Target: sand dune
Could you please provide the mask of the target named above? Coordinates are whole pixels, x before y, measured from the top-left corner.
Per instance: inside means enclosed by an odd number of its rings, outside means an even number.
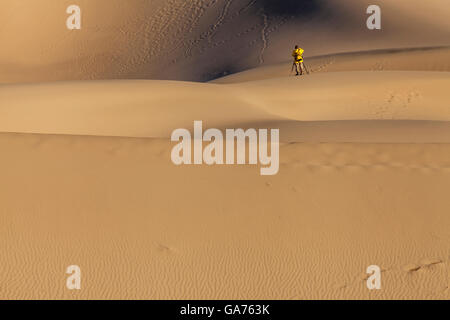
[[[448,104],[449,73],[429,72],[387,72],[381,73],[351,72],[314,75],[307,78],[289,78],[252,82],[232,86],[175,82],[143,81],[116,81],[63,83],[30,85],[9,85],[0,87],[0,131],[7,132],[140,137],[168,137],[175,128],[192,128],[194,120],[203,120],[207,127],[217,128],[252,127],[290,127],[290,139],[304,138],[304,131],[298,131],[297,137],[293,136],[292,125],[302,129],[302,123],[292,123],[299,121],[350,120],[411,120],[450,121],[450,111]],[[448,123],[443,123],[437,127],[439,140],[448,138]],[[388,135],[380,135],[380,142],[389,142]],[[424,136],[418,132],[415,137]],[[322,140],[327,134],[321,133]],[[365,129],[361,125],[359,131]]]
[[[0,86],[0,132],[25,132],[0,134],[2,181],[0,188],[1,202],[0,247],[3,268],[0,283],[0,298],[101,299],[375,299],[448,299],[449,234],[450,134],[448,103],[449,72],[385,72],[342,72],[317,74],[301,78],[279,78],[226,85],[159,81],[104,81],[9,85]],[[171,143],[166,137],[177,127],[191,128],[193,120],[201,119],[211,127],[281,127],[280,173],[272,177],[261,177],[256,166],[174,166],[170,160]],[[82,267],[82,291],[70,291],[65,288],[65,268],[73,263]],[[383,269],[383,288],[375,292],[367,290],[365,269],[374,263]]]
[[[83,12],[83,30],[71,32],[64,28],[65,9],[72,1],[1,1],[0,7],[0,214],[0,299],[404,299],[449,299],[450,237],[450,116],[449,5],[440,0],[379,0],[383,13],[383,30],[372,32],[365,27],[367,1],[171,0],[78,0]],[[280,128],[280,172],[273,176],[260,176],[257,166],[175,166],[170,159],[170,133],[177,128],[192,129],[194,119],[203,121],[205,128]],[[289,77],[291,48],[297,42],[307,49],[306,58],[312,74],[304,77]],[[66,290],[66,267],[75,264],[82,268],[82,290]],[[368,291],[366,267],[375,264],[382,268],[382,290]],[[215,81],[202,83],[175,80]]]
[[[450,45],[449,4],[441,0],[415,1],[407,0],[383,0],[377,2],[383,10],[383,31],[369,31],[366,26],[366,10],[370,2],[357,0],[336,1],[296,0],[273,1],[269,0],[197,0],[193,1],[177,0],[164,1],[160,0],[81,0],[77,1],[82,10],[82,30],[70,31],[65,28],[66,9],[74,1],[32,0],[19,1],[1,1],[0,6],[0,42],[2,46],[0,53],[0,83],[93,79],[160,79],[204,81],[219,77],[225,73],[233,73],[257,66],[283,61],[289,56],[294,43],[301,43],[308,57],[323,54],[397,47],[417,47]]]
[[[305,62],[310,74],[329,72],[358,71],[441,71],[450,72],[450,47],[429,47],[427,48],[410,48],[378,50],[362,52],[354,52],[314,57],[308,58]],[[290,69],[292,65],[292,61],[285,61],[285,62],[252,69],[230,75],[211,81],[211,83],[217,83],[224,84],[278,78],[285,77],[289,74]]]

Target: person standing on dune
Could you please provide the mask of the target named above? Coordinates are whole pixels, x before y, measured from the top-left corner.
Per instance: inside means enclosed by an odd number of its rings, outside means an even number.
[[[304,50],[296,45],[292,55],[294,57],[293,68],[295,65],[296,75],[296,76],[301,75],[303,75],[304,68],[303,57]]]

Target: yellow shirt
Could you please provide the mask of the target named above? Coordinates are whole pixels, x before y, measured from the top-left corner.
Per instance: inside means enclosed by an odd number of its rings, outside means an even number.
[[[293,51],[292,55],[294,58],[296,63],[299,62],[303,62],[303,56],[304,50],[302,48],[298,48]]]

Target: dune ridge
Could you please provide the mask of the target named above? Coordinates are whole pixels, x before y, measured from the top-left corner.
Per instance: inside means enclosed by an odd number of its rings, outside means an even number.
[[[219,166],[175,167],[169,162],[171,146],[166,139],[24,134],[1,134],[0,140],[2,172],[0,242],[2,266],[0,298],[17,299],[361,299],[448,299],[449,235],[448,195],[450,167],[450,149],[448,144],[372,144],[294,143],[281,145],[281,165],[279,175],[261,178],[255,166]],[[66,266],[78,264],[82,271],[82,290],[70,291],[65,288]],[[367,291],[365,269],[374,263],[382,267],[382,290]]]
[[[444,121],[450,120],[447,88],[450,84],[449,73],[427,72],[385,72],[381,73],[351,72],[313,75],[306,78],[288,78],[250,82],[237,85],[221,85],[180,82],[134,81],[111,81],[75,83],[54,83],[34,85],[9,85],[0,87],[0,130],[6,132],[143,137],[170,137],[171,132],[178,128],[192,128],[194,120],[202,120],[210,128],[257,127],[280,128],[289,127],[290,139],[299,140],[305,133],[301,130],[294,136],[292,127],[305,128],[312,125],[301,122],[351,120],[356,121],[387,120]],[[448,138],[447,122],[435,126],[439,142]],[[387,142],[388,135],[380,135],[380,142]],[[421,131],[415,137],[426,137]],[[359,131],[365,131],[364,126],[359,126]],[[364,96],[359,93],[366,89]],[[397,131],[404,127],[399,124]],[[328,135],[321,134],[323,140]],[[175,97],[171,92],[178,92]],[[330,139],[336,134],[329,134]]]
[[[417,0],[379,0],[383,16],[383,29],[378,32],[369,31],[366,26],[366,11],[368,3],[358,0],[337,1],[333,0],[299,0],[295,1],[249,0],[169,0],[127,0],[80,0],[76,3],[82,8],[82,29],[77,32],[65,29],[66,8],[73,3],[69,0],[54,1],[50,0],[24,0],[20,1],[1,1],[0,6],[0,42],[2,46],[0,53],[0,83],[40,82],[49,81],[125,79],[145,79],[207,81],[229,74],[264,65],[270,65],[288,58],[295,43],[301,44],[306,50],[307,57],[344,52],[402,47],[450,46],[450,26],[448,20],[450,5],[440,0],[421,1]]]

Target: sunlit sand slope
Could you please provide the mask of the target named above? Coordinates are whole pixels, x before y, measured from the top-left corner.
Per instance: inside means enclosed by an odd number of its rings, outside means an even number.
[[[320,125],[316,131],[325,140],[327,136],[323,124],[303,123],[297,121],[352,120],[356,121],[379,120],[416,120],[415,125],[422,126],[420,121],[450,121],[450,110],[448,105],[450,78],[447,72],[387,72],[381,73],[361,72],[314,74],[307,78],[285,78],[230,85],[201,84],[182,82],[140,81],[117,81],[52,83],[35,85],[8,85],[0,87],[0,131],[5,132],[142,137],[169,137],[172,131],[178,128],[192,128],[194,120],[203,120],[206,127],[228,128],[243,127],[257,127],[280,128],[284,141],[297,141],[307,136],[308,127]],[[421,131],[414,132],[412,124],[399,124],[396,130],[409,126],[407,141],[411,142],[409,132],[421,142],[424,136],[428,142],[434,142],[432,136],[436,137],[436,142],[448,139],[448,122],[443,122],[425,129],[431,136]],[[393,142],[388,134],[379,131],[379,142]],[[349,132],[344,125],[340,124],[333,131]],[[371,129],[361,125],[352,127],[359,132]],[[354,133],[353,140],[362,135]],[[337,135],[329,133],[329,140]]]
[[[79,299],[83,298],[194,299],[217,299],[395,298],[449,299],[448,276],[450,265],[450,201],[448,195],[450,184],[450,145],[416,144],[286,144],[280,148],[281,166],[278,176],[261,177],[256,166],[175,167],[170,160],[170,144],[167,140],[0,134],[0,166],[2,170],[0,224],[0,298],[46,298]],[[369,291],[366,287],[366,268],[374,263],[382,268],[382,290]],[[82,269],[82,290],[66,290],[66,267],[75,264]]]

